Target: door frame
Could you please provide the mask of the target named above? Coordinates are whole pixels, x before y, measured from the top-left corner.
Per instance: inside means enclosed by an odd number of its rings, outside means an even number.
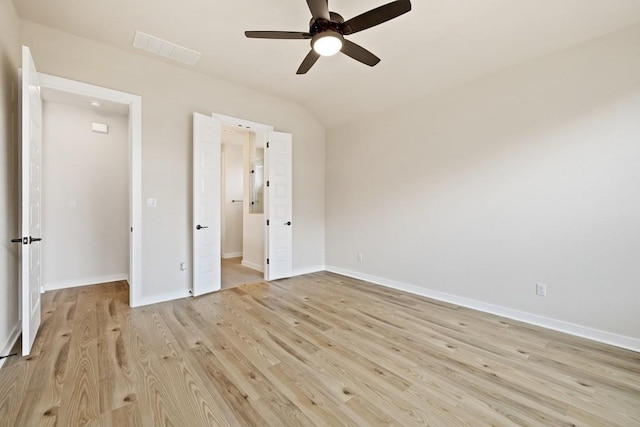
[[[128,175],[129,185],[129,203],[130,225],[129,254],[129,305],[133,307],[142,306],[142,170],[142,97],[140,96],[99,86],[63,78],[39,72],[40,86],[89,97],[93,97],[128,105],[130,110],[128,118],[129,124],[129,171]]]
[[[269,125],[264,124],[243,119],[216,113],[212,113],[211,116],[220,121],[223,126],[237,127],[256,133],[264,133],[266,138],[269,132],[274,131],[274,127]],[[263,261],[263,278],[267,280],[269,273],[268,266],[265,261],[268,254],[268,229],[265,220],[263,226],[263,233],[264,237],[263,241],[264,255],[265,259]],[[264,215],[267,216],[267,212],[265,211]],[[266,146],[265,148],[265,156],[266,154]]]

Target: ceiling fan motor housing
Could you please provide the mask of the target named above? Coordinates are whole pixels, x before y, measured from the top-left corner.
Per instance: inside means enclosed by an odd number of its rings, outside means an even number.
[[[331,20],[329,21],[321,18],[317,19],[311,18],[309,26],[309,34],[314,35],[323,32],[327,30],[332,30],[342,35],[349,31],[349,27],[344,25],[344,18],[340,14],[333,12],[329,12]]]

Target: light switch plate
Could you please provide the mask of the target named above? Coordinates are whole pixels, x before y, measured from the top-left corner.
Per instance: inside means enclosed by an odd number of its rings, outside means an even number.
[[[147,198],[146,201],[146,206],[149,208],[155,208],[157,205],[157,199],[153,198]]]

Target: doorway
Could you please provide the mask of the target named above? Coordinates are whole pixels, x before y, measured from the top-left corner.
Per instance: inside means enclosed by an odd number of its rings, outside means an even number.
[[[264,150],[263,163],[264,197],[256,203],[263,205],[263,219],[257,221],[257,227],[264,231],[262,261],[258,261],[254,269],[259,270],[261,262],[264,267],[264,280],[275,280],[291,276],[293,261],[292,144],[292,134],[273,131],[273,127],[261,124],[214,113],[210,116],[195,112],[193,116],[193,221],[192,225],[193,241],[193,282],[191,294],[197,296],[221,290],[222,255],[221,244],[222,223],[221,219],[222,209],[221,187],[222,167],[222,126],[255,132],[255,140],[262,138]],[[242,254],[243,262],[247,262],[247,248],[243,243]],[[254,215],[247,218],[261,218]]]
[[[142,283],[141,260],[142,249],[141,230],[142,226],[141,211],[141,133],[142,123],[141,106],[142,102],[140,96],[42,73],[38,73],[41,91],[54,92],[72,102],[85,102],[90,105],[90,101],[96,101],[103,106],[107,106],[114,111],[118,111],[126,117],[126,162],[118,173],[125,174],[127,207],[128,211],[126,215],[129,230],[127,241],[126,274],[129,285],[129,305],[133,308],[142,304]],[[69,199],[68,204],[73,207],[73,199]]]
[[[221,133],[221,290],[264,280],[264,238],[264,136],[249,129],[222,125]]]
[[[128,152],[129,105],[112,102],[99,98],[93,98],[43,87],[40,92],[42,100],[41,199],[41,266],[42,287],[46,291],[118,281],[127,281],[129,277],[129,243]]]
[[[130,298],[129,305],[134,306],[140,304],[141,284],[141,241],[140,237],[141,225],[141,97],[129,94],[38,72],[30,50],[27,46],[22,46],[20,95],[19,99],[21,123],[19,175],[20,213],[20,230],[21,236],[11,240],[21,245],[19,262],[20,278],[20,314],[22,326],[22,350],[23,356],[29,355],[41,322],[41,293],[44,292],[41,279],[41,229],[42,164],[41,160],[42,138],[42,90],[47,89],[127,104],[129,109],[128,138],[128,174],[130,230],[129,239],[129,270]]]

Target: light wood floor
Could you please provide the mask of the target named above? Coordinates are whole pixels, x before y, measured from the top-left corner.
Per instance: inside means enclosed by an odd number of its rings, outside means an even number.
[[[640,358],[639,354],[353,280],[328,273],[319,273],[286,280],[244,286],[210,295],[135,309],[129,309],[127,284],[117,283],[45,293],[42,324],[31,357],[10,359],[0,371],[0,426],[146,425],[150,426],[287,425],[429,425],[442,426],[523,425],[640,426]]]
[[[242,257],[235,258],[221,259],[221,289],[227,289],[241,285],[264,281],[264,274],[258,271],[252,269],[241,264]]]

